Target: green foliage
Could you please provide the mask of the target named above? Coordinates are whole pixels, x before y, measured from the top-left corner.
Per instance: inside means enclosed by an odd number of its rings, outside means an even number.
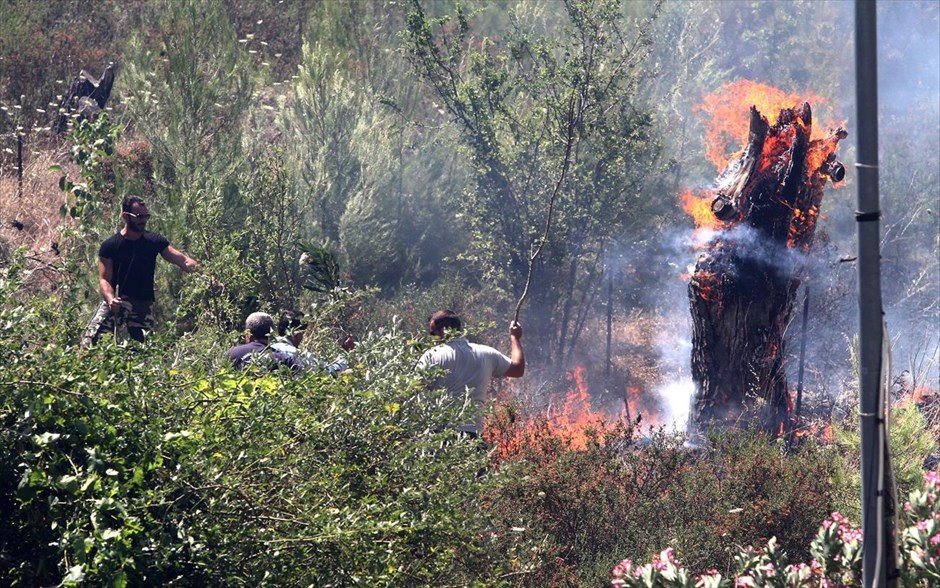
[[[415,88],[388,85],[387,76],[398,70],[406,76],[404,64],[379,46],[350,37],[361,26],[388,36],[386,13],[369,4],[325,4],[312,22],[313,34],[304,47],[294,86],[294,95],[279,123],[290,140],[291,161],[298,173],[298,205],[308,227],[304,239],[328,240],[331,248],[342,253],[353,282],[394,288],[414,280],[433,280],[442,258],[459,247],[461,240],[443,221],[453,215],[454,205],[449,202],[453,183],[462,181],[454,156],[435,151],[435,132],[408,123],[417,102]],[[319,34],[335,42],[326,45]],[[375,94],[391,89],[394,95]]]
[[[112,168],[120,127],[112,123],[106,113],[102,113],[93,121],[83,119],[73,129],[71,133],[72,144],[69,157],[71,161],[79,166],[80,182],[75,184],[64,172],[60,179],[58,187],[69,196],[69,205],[63,204],[60,210],[61,216],[69,216],[77,221],[79,235],[86,238],[90,231],[99,228],[95,221],[114,203],[114,177]],[[56,166],[50,171],[62,171],[61,166]]]
[[[323,293],[330,293],[340,286],[340,270],[339,265],[335,258],[325,246],[301,242],[298,246],[302,252],[300,262],[305,275],[303,285],[305,289]]]
[[[137,132],[151,143],[154,156],[154,171],[158,188],[155,204],[167,235],[180,235],[180,245],[186,249],[191,241],[197,247],[191,252],[199,257],[212,257],[225,242],[224,231],[236,225],[241,206],[232,178],[243,163],[242,134],[245,113],[252,98],[253,85],[245,56],[221,0],[162,1],[149,6],[149,28],[139,31],[131,43],[129,62],[117,85],[126,100],[126,116],[134,123]],[[234,208],[236,215],[227,215]]]
[[[230,235],[243,243],[243,263],[257,281],[256,289],[242,292],[254,292],[260,300],[277,308],[289,308],[295,306],[303,281],[302,269],[297,262],[300,247],[296,243],[307,234],[288,160],[282,147],[267,146],[250,155],[246,163],[246,168],[241,182],[245,208],[226,205],[227,214],[243,214],[243,231]]]
[[[761,551],[748,546],[735,555],[735,569],[724,574],[713,569],[695,578],[675,560],[671,549],[664,550],[651,564],[637,566],[629,559],[624,560],[612,569],[611,585],[618,588],[704,588],[759,587],[790,588],[808,588],[814,586],[862,586],[862,532],[837,512],[823,522],[810,547],[812,558],[809,563],[790,564],[788,555],[780,548],[774,536]],[[901,532],[899,585],[912,587],[933,586],[940,578],[940,502],[937,497],[940,479],[935,471],[924,475],[924,489],[911,491],[909,502],[905,505],[909,525]]]
[[[0,279],[0,390],[0,499],[5,523],[0,533],[0,581],[5,584],[182,585],[204,586],[327,585],[425,586],[454,582],[467,585],[498,575],[502,559],[487,540],[487,521],[474,502],[489,481],[477,475],[485,459],[473,443],[446,429],[468,407],[428,388],[413,368],[422,346],[394,331],[375,332],[362,340],[350,359],[352,370],[334,378],[323,374],[244,374],[221,365],[221,349],[210,343],[219,333],[173,341],[157,338],[129,349],[104,342],[89,352],[73,347],[57,301],[27,301],[18,297],[17,264]]]
[[[618,1],[564,2],[565,18],[550,35],[539,29],[541,14],[522,5],[510,13],[510,26],[498,38],[478,35],[470,22],[473,15],[458,9],[454,17],[428,18],[420,2],[414,1],[409,16],[405,47],[419,74],[428,83],[459,127],[476,185],[461,198],[462,219],[471,231],[471,248],[465,255],[483,282],[503,286],[518,297],[527,276],[530,251],[547,224],[551,202],[555,202],[549,240],[535,274],[533,304],[538,315],[558,317],[537,331],[535,339],[548,341],[548,358],[563,364],[580,337],[589,303],[601,278],[601,260],[615,237],[644,213],[649,202],[640,195],[654,168],[657,150],[648,113],[636,102],[638,75],[635,68],[649,54],[649,22],[642,22],[629,34]]]
[[[924,466],[927,460],[938,448],[938,441],[919,408],[913,405],[905,408],[891,411],[888,430],[889,434],[888,444],[890,449],[891,469],[896,487],[896,494],[903,495],[913,490],[921,480]],[[844,454],[845,469],[837,473],[840,477],[844,477],[847,487],[861,488],[861,461],[860,451],[861,443],[858,410],[854,409],[849,418],[833,425],[833,438]],[[861,493],[857,492],[846,497],[845,503],[839,508],[851,517],[857,519],[861,517]]]
[[[133,41],[130,60],[120,83],[127,105],[127,115],[138,124],[138,132],[152,142],[162,169],[161,180],[183,191],[192,186],[198,186],[201,179],[199,172],[219,178],[228,177],[239,165],[242,117],[252,96],[252,85],[244,56],[222,2],[213,0],[188,0],[181,2],[166,2],[159,6],[153,5],[155,30],[147,36],[140,35]]]
[[[60,208],[60,215],[74,221],[66,225],[61,234],[67,241],[67,270],[75,283],[82,284],[89,290],[97,290],[97,274],[89,275],[87,270],[97,266],[97,251],[100,233],[111,230],[104,221],[115,203],[115,174],[116,148],[121,126],[112,123],[107,113],[101,113],[94,121],[82,120],[72,128],[70,135],[72,143],[69,152],[70,160],[79,166],[79,179],[74,180],[59,166],[53,166],[49,171],[62,172],[59,182],[59,188],[66,193],[66,202]]]
[[[355,84],[339,67],[343,58],[323,47],[313,44],[305,44],[295,86],[296,95],[292,109],[283,125],[289,133],[306,195],[310,200],[310,207],[304,206],[321,237],[336,243],[339,239],[339,222],[349,198],[359,189],[363,164],[358,156],[353,139],[357,126],[365,121],[369,104]]]
[[[171,391],[170,381],[158,358],[149,353],[133,354],[110,345],[100,347],[92,357],[66,343],[75,309],[62,306],[61,300],[31,301],[28,306],[16,298],[19,282],[11,268],[0,285],[2,355],[0,421],[0,463],[3,469],[1,497],[5,523],[0,548],[2,582],[6,585],[73,585],[83,581],[116,586],[165,583],[184,574],[198,584],[202,575],[194,565],[198,548],[186,544],[186,527],[181,513],[172,514],[173,474],[180,455],[172,437],[164,435],[173,398],[152,397],[152,390]],[[46,340],[38,342],[34,334],[42,332]]]

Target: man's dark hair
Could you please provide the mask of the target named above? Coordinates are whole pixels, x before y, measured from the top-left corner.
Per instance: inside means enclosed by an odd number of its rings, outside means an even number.
[[[122,212],[132,212],[132,208],[134,204],[142,205],[146,204],[144,200],[140,197],[135,195],[130,195],[125,197],[122,203]]]
[[[304,319],[304,315],[301,311],[294,310],[283,311],[279,318],[278,328],[278,335],[284,337],[290,330],[294,333],[302,331],[306,329],[306,322]]]
[[[446,309],[441,309],[432,314],[429,320],[429,329],[432,333],[439,330],[448,328],[458,331],[462,330],[462,322],[459,316],[454,311]]]

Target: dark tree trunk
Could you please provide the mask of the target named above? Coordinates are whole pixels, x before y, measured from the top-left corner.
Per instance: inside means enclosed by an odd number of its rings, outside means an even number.
[[[782,433],[788,422],[790,401],[784,364],[785,330],[791,316],[800,280],[801,262],[811,245],[826,180],[840,181],[845,170],[835,160],[835,149],[846,133],[840,128],[824,139],[811,140],[812,120],[808,103],[799,108],[782,110],[774,126],[752,106],[749,138],[743,154],[718,178],[718,187],[711,204],[715,231],[699,256],[688,288],[693,328],[691,367],[695,388],[689,428],[694,437],[711,426],[730,426],[756,421],[770,433]]]
[[[114,64],[110,63],[105,69],[100,79],[96,79],[83,69],[76,80],[72,83],[68,92],[59,104],[59,113],[54,126],[55,132],[61,134],[67,130],[69,119],[73,113],[77,113],[80,117],[92,120],[104,109],[109,98],[115,78]]]

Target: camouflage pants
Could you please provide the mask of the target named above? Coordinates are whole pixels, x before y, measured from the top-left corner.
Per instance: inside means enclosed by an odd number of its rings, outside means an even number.
[[[153,301],[131,300],[124,299],[118,313],[113,313],[103,300],[87,326],[81,338],[81,346],[87,349],[97,342],[103,334],[114,333],[120,328],[125,327],[132,338],[143,343],[145,336],[145,331],[153,330],[153,317],[152,313]]]

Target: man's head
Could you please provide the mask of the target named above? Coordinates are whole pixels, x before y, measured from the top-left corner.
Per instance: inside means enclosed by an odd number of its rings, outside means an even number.
[[[295,346],[300,344],[306,327],[306,323],[302,312],[294,310],[290,310],[282,313],[279,320],[278,327],[278,333],[280,337],[285,337],[292,342]]]
[[[137,233],[143,233],[146,229],[146,224],[151,216],[143,199],[138,196],[133,195],[129,195],[122,201],[122,218],[126,228],[130,231]]]
[[[245,328],[247,332],[249,341],[253,341],[266,342],[274,330],[274,320],[269,314],[261,312],[256,312],[250,314],[247,318],[245,324]]]
[[[429,318],[429,333],[435,336],[443,336],[445,329],[451,329],[457,331],[462,331],[462,322],[460,318],[454,311],[446,309],[441,309],[432,314]]]

